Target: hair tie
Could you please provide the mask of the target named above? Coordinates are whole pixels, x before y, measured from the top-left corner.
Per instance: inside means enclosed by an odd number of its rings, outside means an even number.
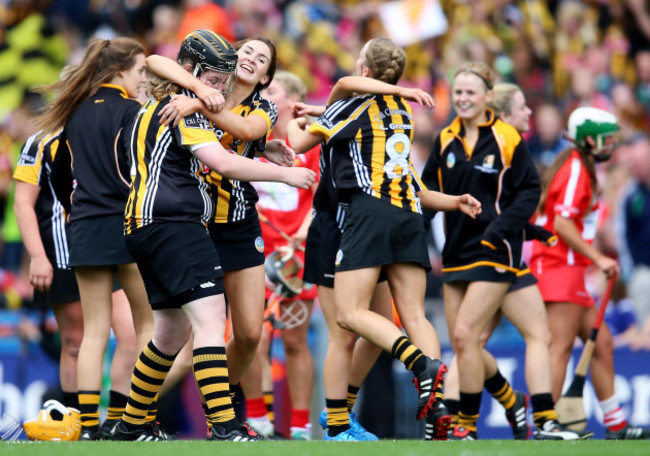
[[[489,84],[486,78],[477,72],[470,69],[465,69],[461,70],[457,73],[468,72],[473,74],[480,78],[484,83],[488,89],[489,90],[491,90],[493,88],[491,84]]]

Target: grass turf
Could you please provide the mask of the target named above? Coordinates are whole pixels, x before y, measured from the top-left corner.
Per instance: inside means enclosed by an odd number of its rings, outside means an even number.
[[[314,456],[338,454],[352,454],[356,456],[409,456],[413,455],[442,456],[505,456],[514,455],[537,456],[560,455],[581,456],[620,456],[650,455],[650,441],[611,441],[593,440],[574,442],[483,440],[472,442],[429,442],[414,440],[367,442],[333,442],[313,441],[309,442],[283,441],[244,443],[195,441],[185,440],[172,442],[44,442],[0,443],[0,455],[5,456],[138,456],[202,456],[206,455],[267,456]]]

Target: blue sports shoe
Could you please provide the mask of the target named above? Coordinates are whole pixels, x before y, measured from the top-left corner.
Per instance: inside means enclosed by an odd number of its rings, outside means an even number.
[[[325,407],[325,410],[324,408],[319,416],[319,423],[322,427],[323,429],[327,429],[327,410]]]
[[[372,433],[368,431],[359,423],[357,413],[351,412],[349,416],[350,420],[350,428],[349,432],[353,435],[356,440],[361,441],[379,441],[378,437]],[[327,429],[327,411],[328,410],[324,409],[319,416],[319,423],[323,429]]]
[[[350,430],[357,440],[362,441],[378,441],[379,439],[376,435],[366,430],[359,422],[357,418],[357,414],[351,411],[350,416]]]
[[[359,441],[359,439],[358,439],[354,436],[351,428],[350,428],[345,431],[340,433],[333,437],[329,436],[329,432],[325,432],[324,439],[326,441]]]

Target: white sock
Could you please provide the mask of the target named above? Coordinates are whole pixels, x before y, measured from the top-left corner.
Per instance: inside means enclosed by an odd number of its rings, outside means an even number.
[[[610,428],[614,427],[619,429],[627,425],[627,423],[619,402],[615,394],[613,396],[603,401],[599,401],[599,406],[603,414],[603,420],[606,427]]]

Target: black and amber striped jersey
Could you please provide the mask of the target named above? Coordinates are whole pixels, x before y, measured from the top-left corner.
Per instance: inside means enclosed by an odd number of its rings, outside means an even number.
[[[413,116],[411,107],[403,98],[390,95],[368,95],[338,101],[330,106],[318,120],[309,127],[309,131],[324,138],[330,157],[332,178],[340,200],[344,193],[358,189],[398,207],[414,212],[421,213],[421,205],[416,193],[419,189],[412,173],[413,168],[410,157],[413,135]]]
[[[57,195],[66,209],[69,202],[69,192],[72,191],[70,214],[70,221],[101,216],[122,214],[129,192],[129,156],[123,128],[135,117],[141,105],[138,101],[130,98],[124,88],[108,84],[102,84],[96,93],[83,102],[74,112],[64,128],[54,165],[56,170],[54,177],[57,188]]]
[[[205,226],[213,217],[213,202],[210,194],[209,169],[200,162],[193,153],[194,148],[211,143],[217,143],[213,125],[200,113],[185,117],[175,129],[160,124],[158,114],[171,98],[167,97],[159,102],[153,99],[148,100],[142,107],[126,132],[130,142],[129,148],[133,157],[133,165],[131,171],[131,188],[125,211],[125,234],[129,234],[136,230],[152,223],[184,221],[199,223]],[[195,97],[191,92],[183,91],[185,95]]]
[[[240,222],[248,219],[256,215],[255,205],[258,200],[258,196],[253,186],[248,182],[226,178],[213,171],[211,177],[216,207],[214,221],[216,223]],[[258,92],[253,92],[249,97],[231,111],[243,117],[257,115],[263,118],[267,124],[267,131],[264,137],[253,141],[243,141],[236,138],[229,133],[217,127],[215,131],[217,137],[225,149],[247,158],[253,159],[257,153],[264,150],[266,142],[277,119],[277,108],[274,103],[264,98]]]
[[[446,242],[443,251],[443,272],[451,272],[481,266],[490,266],[515,272],[520,268],[524,228],[537,206],[540,193],[540,181],[526,145],[514,127],[495,118],[493,111],[488,111],[489,122],[479,125],[479,136],[473,149],[466,143],[464,130],[459,117],[439,133],[422,174],[423,183],[429,188],[453,195],[469,193],[482,203],[482,212],[475,220],[458,211],[445,212]]]
[[[68,237],[67,230],[70,225],[66,223],[63,207],[56,197],[50,181],[52,157],[57,151],[61,129],[57,132],[39,137],[40,132],[33,135],[28,139],[23,147],[13,176],[15,180],[23,182],[40,187],[39,194],[35,204],[35,212],[37,217],[41,239],[47,256],[51,263],[60,269],[67,269],[69,256],[68,247]]]

